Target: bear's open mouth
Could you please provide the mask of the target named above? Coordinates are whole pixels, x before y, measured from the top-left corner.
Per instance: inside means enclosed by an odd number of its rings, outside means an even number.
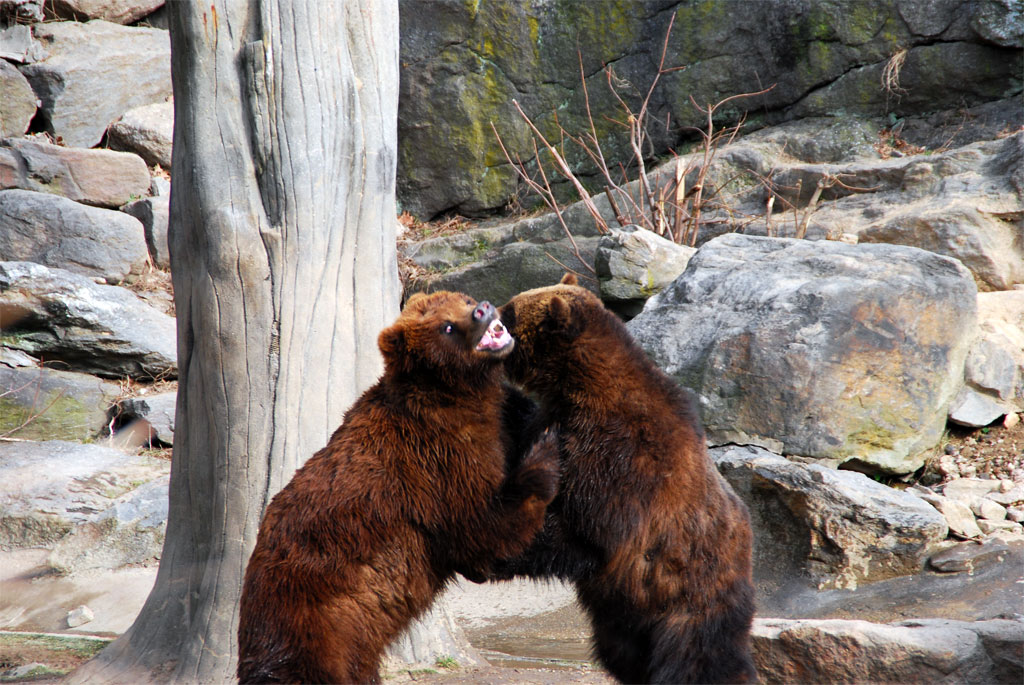
[[[476,346],[476,350],[481,351],[499,351],[504,349],[513,343],[513,339],[504,326],[498,318],[494,318],[491,322]]]

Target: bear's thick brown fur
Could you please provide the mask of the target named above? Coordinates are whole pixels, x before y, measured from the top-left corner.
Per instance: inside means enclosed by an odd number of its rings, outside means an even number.
[[[757,679],[749,650],[749,632],[754,611],[754,594],[751,576],[751,531],[747,510],[718,472],[707,454],[703,429],[691,401],[637,346],[620,320],[569,275],[560,285],[520,293],[500,310],[502,319],[518,342],[505,364],[509,377],[540,399],[540,422],[557,428],[562,467],[560,493],[548,508],[546,527],[527,554],[507,565],[498,565],[495,576],[561,577],[574,583],[579,599],[592,620],[597,657],[618,680],[630,683],[695,683],[746,682]]]
[[[557,490],[558,458],[553,439],[541,440],[527,456],[509,460],[519,466],[506,477],[506,450],[520,438],[502,428],[505,398],[501,360],[513,345],[491,306],[454,292],[411,297],[395,324],[380,333],[379,344],[385,360],[385,375],[352,406],[325,448],[313,455],[269,504],[246,572],[240,608],[238,679],[242,682],[361,683],[379,681],[379,663],[387,645],[427,607],[458,569],[471,574],[497,560],[522,553],[543,524],[545,509]]]

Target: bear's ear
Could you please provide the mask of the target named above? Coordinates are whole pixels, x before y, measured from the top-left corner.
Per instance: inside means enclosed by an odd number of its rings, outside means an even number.
[[[426,293],[418,292],[412,295],[407,299],[403,308],[403,311],[415,305],[416,302],[426,299],[428,296]]]
[[[395,324],[381,331],[378,338],[378,346],[386,362],[391,362],[399,357],[404,353],[405,345],[405,333],[403,328],[400,324]]]
[[[556,295],[549,300],[548,311],[548,315],[549,319],[557,329],[566,329],[570,325],[572,314],[570,306],[563,298]]]
[[[575,274],[567,272],[563,276],[560,281],[560,284],[567,285],[578,285],[578,280]]]

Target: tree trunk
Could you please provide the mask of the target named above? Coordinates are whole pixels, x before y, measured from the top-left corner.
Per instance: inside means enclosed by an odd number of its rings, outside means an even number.
[[[171,27],[175,122],[171,224],[172,267],[178,324],[179,385],[167,535],[155,586],[131,629],[71,677],[79,682],[223,682],[233,679],[237,653],[238,600],[244,571],[265,506],[304,460],[322,447],[352,401],[380,375],[376,334],[398,314],[399,288],[395,251],[395,180],[398,77],[397,0],[350,0],[324,3],[305,0],[211,0],[207,2],[168,2]]]

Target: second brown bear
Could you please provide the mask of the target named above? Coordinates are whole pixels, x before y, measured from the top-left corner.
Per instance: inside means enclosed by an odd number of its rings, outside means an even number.
[[[597,657],[616,678],[627,683],[709,683],[754,681],[757,677],[750,654],[749,633],[755,607],[751,575],[751,531],[747,510],[718,472],[707,454],[703,430],[691,401],[637,346],[619,319],[569,275],[560,285],[523,292],[500,309],[500,316],[518,342],[505,364],[508,375],[541,401],[540,424],[557,427],[562,467],[561,491],[549,507],[544,530],[526,555],[496,570],[495,577],[557,577],[574,582],[579,600],[592,620]]]

